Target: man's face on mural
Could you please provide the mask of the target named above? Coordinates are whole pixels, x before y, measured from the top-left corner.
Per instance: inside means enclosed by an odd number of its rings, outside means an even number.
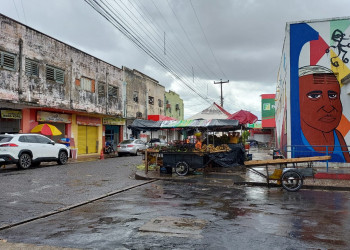
[[[309,126],[324,132],[329,132],[335,129],[339,124],[342,114],[342,105],[340,99],[340,86],[334,74],[324,74],[318,74],[302,76],[299,79],[300,93],[299,91],[300,103],[300,110],[301,122],[305,122]]]

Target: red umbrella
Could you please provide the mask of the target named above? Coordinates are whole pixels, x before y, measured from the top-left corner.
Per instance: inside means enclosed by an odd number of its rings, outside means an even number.
[[[247,124],[247,123],[251,124],[255,123],[258,119],[257,116],[256,116],[250,112],[245,110],[240,110],[230,115],[227,119],[234,120],[238,120],[240,124]]]

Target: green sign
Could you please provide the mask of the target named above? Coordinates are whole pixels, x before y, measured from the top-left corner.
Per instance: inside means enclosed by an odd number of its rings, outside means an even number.
[[[275,100],[273,99],[262,99],[262,120],[269,119],[273,119],[275,116]]]

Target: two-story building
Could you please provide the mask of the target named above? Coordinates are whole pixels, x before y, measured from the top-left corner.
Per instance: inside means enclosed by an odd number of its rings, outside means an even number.
[[[0,123],[0,133],[16,133],[20,131],[28,134],[35,125],[43,123],[54,124],[63,134],[52,138],[56,140],[66,135],[72,139],[72,147],[78,148],[78,154],[84,154],[99,153],[104,145],[106,127],[112,133],[116,142],[123,139],[123,127],[125,123],[123,118],[124,104],[122,97],[123,89],[123,70],[88,54],[5,16],[0,14],[0,108],[1,112]]]

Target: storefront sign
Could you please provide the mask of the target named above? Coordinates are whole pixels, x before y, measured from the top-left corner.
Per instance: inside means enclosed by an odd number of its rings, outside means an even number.
[[[247,127],[250,128],[262,128],[262,124],[258,124],[254,123],[255,124],[247,124]]]
[[[12,119],[22,119],[22,113],[21,111],[13,110],[1,110],[1,118]]]
[[[103,121],[103,125],[125,125],[125,119],[121,118],[109,117],[104,117],[102,123]]]
[[[41,111],[38,111],[37,114],[37,121],[45,122],[49,122],[66,123],[71,123],[71,115],[67,114],[54,113]]]
[[[76,120],[77,118],[77,124],[79,125],[96,126],[101,126],[101,118],[95,117],[81,116],[77,115]]]

